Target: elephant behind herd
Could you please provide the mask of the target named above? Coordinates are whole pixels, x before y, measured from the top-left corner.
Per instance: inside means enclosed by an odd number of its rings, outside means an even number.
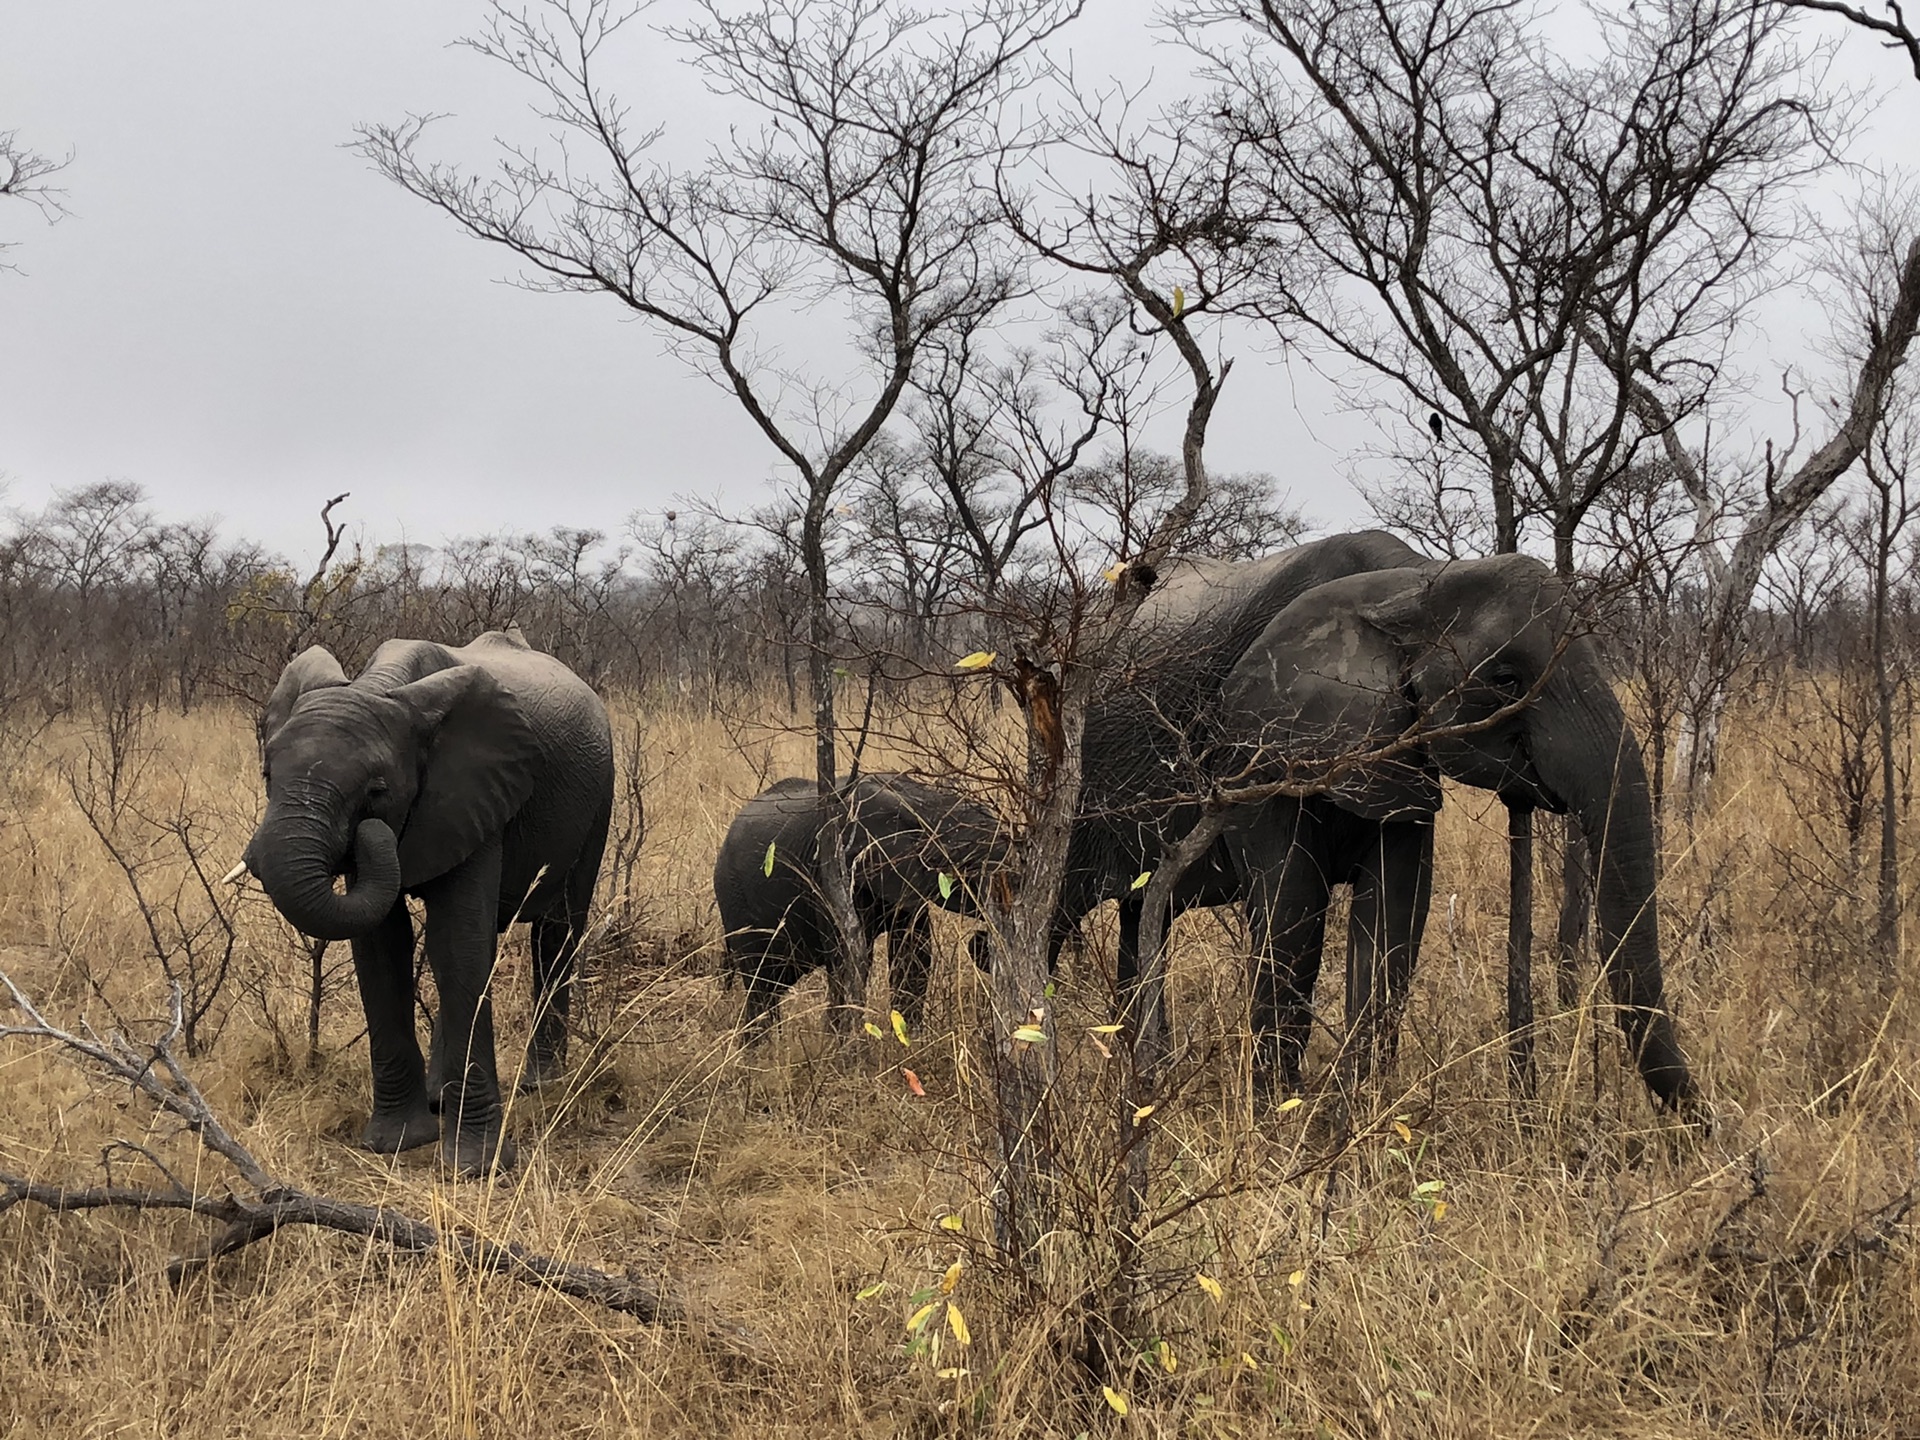
[[[1526,557],[1435,563],[1383,532],[1360,532],[1237,563],[1190,559],[1169,564],[1139,613],[1117,681],[1088,710],[1081,807],[1071,834],[1053,949],[1103,900],[1121,902],[1120,981],[1137,971],[1141,876],[1191,827],[1209,790],[1248,789],[1210,851],[1181,878],[1173,907],[1244,903],[1249,920],[1251,1017],[1260,1078],[1297,1085],[1332,886],[1351,885],[1347,1017],[1361,1054],[1391,1043],[1427,917],[1442,776],[1577,819],[1596,853],[1596,910],[1604,968],[1636,1066],[1662,1103],[1690,1109],[1696,1092],[1666,1007],[1658,949],[1652,802],[1637,742],[1561,581]],[[388,1152],[435,1142],[459,1173],[509,1166],[487,988],[499,933],[523,918],[533,924],[535,1027],[526,1074],[537,1082],[564,1067],[569,982],[604,844],[613,793],[607,713],[589,686],[514,634],[488,633],[464,648],[390,640],[353,682],[325,650],[309,649],[289,664],[260,722],[268,807],[244,860],[289,922],[314,937],[350,940],[369,1028],[375,1104],[361,1143]],[[848,866],[867,943],[886,933],[896,992],[916,1012],[925,988],[931,906],[973,913],[987,878],[1011,853],[991,811],[977,800],[900,775],[867,774],[849,789]],[[727,831],[714,871],[729,972],[746,983],[748,1029],[763,1033],[787,987],[838,948],[816,877],[821,805],[812,781],[786,779],[745,804]],[[405,896],[425,901],[427,958],[442,998],[426,1063],[413,1024],[412,928]]]

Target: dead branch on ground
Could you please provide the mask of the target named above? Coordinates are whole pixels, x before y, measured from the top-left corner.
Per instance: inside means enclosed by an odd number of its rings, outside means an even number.
[[[4,971],[0,982],[27,1023],[0,1023],[0,1038],[49,1041],[90,1074],[125,1084],[194,1134],[201,1146],[229,1164],[242,1186],[190,1186],[145,1146],[123,1141],[110,1145],[102,1158],[106,1168],[115,1154],[131,1153],[150,1162],[164,1183],[144,1186],[115,1183],[109,1167],[103,1185],[79,1186],[38,1181],[0,1169],[0,1214],[25,1201],[62,1214],[102,1208],[181,1211],[221,1223],[222,1227],[201,1251],[170,1260],[166,1274],[174,1282],[287,1226],[304,1225],[380,1240],[410,1255],[446,1250],[471,1269],[541,1286],[657,1324],[689,1324],[683,1305],[642,1280],[535,1252],[523,1245],[465,1232],[446,1231],[388,1207],[341,1200],[310,1192],[272,1175],[223,1123],[173,1051],[184,1030],[184,1002],[178,983],[171,987],[169,1020],[160,1038],[144,1045],[117,1029],[100,1034],[83,1020],[78,1034],[51,1023]],[[738,1327],[707,1322],[702,1328],[743,1356],[758,1350],[750,1333]]]

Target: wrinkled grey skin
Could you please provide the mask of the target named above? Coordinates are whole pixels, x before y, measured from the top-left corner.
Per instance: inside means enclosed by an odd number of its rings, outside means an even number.
[[[1263,1065],[1296,1082],[1320,957],[1328,888],[1343,881],[1354,886],[1354,916],[1349,935],[1348,1015],[1363,1054],[1390,1040],[1417,953],[1430,897],[1433,825],[1443,775],[1525,805],[1575,815],[1595,850],[1595,913],[1606,973],[1635,1064],[1654,1096],[1670,1107],[1691,1111],[1698,1097],[1667,1010],[1659,954],[1652,799],[1639,748],[1592,640],[1584,637],[1564,586],[1539,561],[1511,555],[1353,574],[1307,590],[1277,615],[1246,650],[1223,686],[1221,761],[1251,782],[1323,779],[1331,783],[1321,796],[1273,801],[1236,816],[1225,839],[1246,887],[1257,952],[1253,1025]],[[1428,738],[1409,746],[1404,738],[1415,725]]]
[[[350,941],[368,1026],[374,1104],[361,1144],[388,1154],[440,1141],[442,1158],[461,1175],[512,1167],[514,1146],[504,1137],[489,988],[499,934],[517,919],[532,922],[537,1015],[527,1071],[537,1081],[564,1069],[571,970],[598,872],[612,804],[612,746],[606,711],[594,691],[557,660],[528,647],[517,633],[488,632],[460,649],[416,640],[389,640],[351,684],[331,654],[311,647],[287,665],[260,722],[268,806],[244,860],[290,924],[315,938]],[[425,902],[425,953],[440,995],[431,1066],[423,1066],[414,1026],[413,926],[405,899],[410,894]]]
[[[1223,762],[1215,750],[1221,690],[1237,663],[1272,620],[1299,597],[1325,582],[1357,573],[1424,563],[1427,558],[1384,531],[1337,535],[1245,562],[1182,558],[1166,565],[1136,617],[1120,680],[1089,706],[1083,749],[1083,786],[1050,947],[1053,956],[1083,916],[1108,898],[1120,901],[1119,981],[1124,987],[1136,976],[1141,896],[1133,884],[1142,873],[1157,868],[1164,850],[1188,831],[1200,815],[1192,800]],[[1223,839],[1184,873],[1173,897],[1174,910],[1238,902],[1243,890],[1235,858]]]
[[[983,808],[947,791],[898,774],[869,773],[856,780],[851,797],[852,825],[847,838],[850,877],[869,952],[876,937],[886,934],[895,1005],[916,1028],[922,1014],[931,956],[929,907],[976,915],[978,887],[988,866],[1005,852],[994,816]],[[766,1033],[787,990],[810,970],[826,966],[837,948],[834,926],[819,889],[817,871],[821,809],[814,780],[795,777],[782,780],[745,804],[730,825],[715,865],[714,890],[726,941],[727,974],[744,982],[747,996],[743,1022],[753,1037]],[[766,868],[769,845],[774,849],[771,875]]]

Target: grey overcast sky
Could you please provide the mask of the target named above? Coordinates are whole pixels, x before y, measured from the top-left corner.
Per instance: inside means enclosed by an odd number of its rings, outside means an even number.
[[[377,177],[346,147],[356,123],[429,110],[454,115],[434,152],[479,160],[491,134],[538,139],[544,132],[503,70],[449,43],[479,24],[483,0],[278,0],[271,4],[176,0],[0,0],[0,126],[44,153],[74,155],[63,181],[72,215],[49,228],[20,205],[0,210],[0,234],[22,274],[0,274],[0,475],[6,504],[37,507],[51,491],[112,477],[138,481],[168,517],[219,516],[227,529],[297,555],[312,549],[321,498],[352,490],[351,516],[373,540],[582,524],[616,532],[632,510],[666,506],[676,494],[715,494],[744,508],[764,495],[772,453],[725,396],[674,361],[607,299],[530,294],[499,282],[514,273],[508,255],[463,238],[446,219]],[[1209,456],[1218,468],[1271,470],[1316,519],[1336,523],[1364,513],[1342,475],[1343,459],[1368,433],[1311,376],[1287,372],[1245,346],[1223,399]],[[667,48],[643,46],[615,79],[640,118],[668,118],[687,137],[718,116]],[[1092,0],[1077,60],[1082,76],[1112,63],[1107,51],[1178,69],[1177,52],[1149,53],[1144,0]],[[1889,84],[1874,149],[1907,159],[1920,128],[1920,91],[1866,46],[1852,45],[1846,72]]]

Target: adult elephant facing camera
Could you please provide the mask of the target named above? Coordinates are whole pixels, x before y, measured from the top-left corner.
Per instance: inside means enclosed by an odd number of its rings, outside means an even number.
[[[244,860],[289,923],[315,938],[350,941],[368,1026],[374,1108],[360,1143],[388,1154],[440,1141],[443,1159],[461,1175],[512,1167],[515,1149],[504,1135],[489,989],[499,934],[519,918],[532,922],[536,1017],[527,1070],[538,1080],[564,1068],[571,969],[598,873],[612,802],[612,746],[606,711],[595,693],[560,662],[527,646],[517,633],[490,632],[459,649],[417,640],[389,640],[351,684],[331,653],[312,647],[288,664],[260,720],[268,806]],[[414,1029],[413,930],[405,896],[424,901],[426,955],[440,995],[430,1081]]]
[[[1697,1096],[1666,1005],[1659,951],[1651,796],[1639,746],[1562,582],[1536,560],[1511,556],[1356,573],[1307,590],[1280,612],[1241,657],[1223,689],[1224,715],[1247,780],[1325,781],[1325,793],[1252,807],[1228,832],[1272,966],[1255,966],[1254,1032],[1267,1060],[1292,1082],[1306,1038],[1329,885],[1352,882],[1355,905],[1349,936],[1348,1013],[1363,1055],[1390,1035],[1417,953],[1430,890],[1433,816],[1439,810],[1441,776],[1497,792],[1511,803],[1575,815],[1595,851],[1595,909],[1605,972],[1635,1063],[1647,1086],[1667,1105],[1690,1110]]]

